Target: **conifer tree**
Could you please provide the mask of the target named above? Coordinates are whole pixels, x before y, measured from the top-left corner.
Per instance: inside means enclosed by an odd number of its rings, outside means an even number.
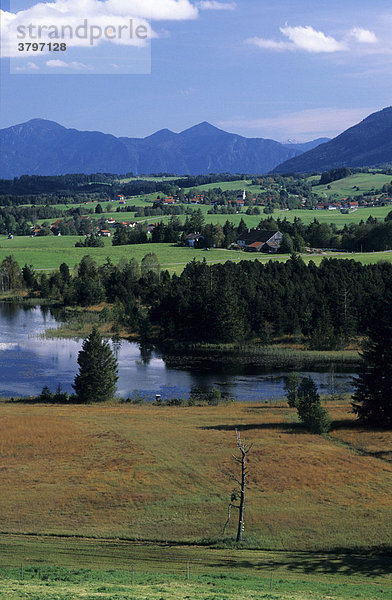
[[[118,379],[118,364],[108,342],[103,340],[96,328],[93,328],[92,333],[84,341],[81,350],[78,355],[79,372],[76,376],[73,385],[78,401],[85,403],[99,402],[108,400],[113,398],[116,388],[116,383]]]
[[[392,319],[390,315],[390,304],[388,301],[383,312],[372,326],[370,333],[362,354],[362,360],[357,378],[354,382],[355,392],[353,399],[353,412],[358,415],[359,420],[367,425],[388,429],[392,429]]]

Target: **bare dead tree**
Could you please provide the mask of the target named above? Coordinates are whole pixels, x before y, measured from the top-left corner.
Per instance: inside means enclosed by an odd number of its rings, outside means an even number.
[[[246,490],[248,471],[246,464],[247,464],[247,457],[253,445],[253,444],[247,445],[244,440],[241,440],[240,433],[236,429],[236,441],[237,447],[240,453],[239,456],[233,454],[232,457],[234,461],[240,464],[241,471],[240,476],[235,475],[232,471],[224,471],[231,481],[234,481],[237,485],[232,492],[229,505],[228,506],[228,517],[224,526],[223,529],[222,535],[224,535],[226,528],[230,521],[231,513],[231,509],[234,508],[238,510],[238,527],[236,541],[239,542],[242,540],[244,528],[244,517],[246,497]]]

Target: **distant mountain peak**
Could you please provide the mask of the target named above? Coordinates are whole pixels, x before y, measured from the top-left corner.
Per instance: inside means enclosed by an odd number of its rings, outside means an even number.
[[[180,135],[184,135],[205,136],[218,135],[216,134],[223,135],[232,135],[225,132],[225,131],[214,126],[206,121],[204,121],[191,127],[183,131],[182,131]]]
[[[277,173],[305,173],[326,171],[339,167],[375,167],[392,163],[392,107],[388,107],[370,115],[359,123],[349,128],[330,141],[318,145],[314,148],[277,166],[273,171]]]
[[[48,126],[52,126],[60,128],[64,128],[63,126],[56,122],[51,120],[40,118],[34,118],[24,123],[23,123],[19,126],[27,125]]]
[[[166,128],[164,128],[144,138],[144,140],[155,141],[159,141],[167,139],[172,139],[179,135],[170,130]]]

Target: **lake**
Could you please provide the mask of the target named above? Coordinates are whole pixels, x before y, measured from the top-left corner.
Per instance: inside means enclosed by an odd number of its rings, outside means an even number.
[[[58,323],[47,307],[29,307],[18,304],[0,303],[0,397],[20,397],[38,395],[46,384],[54,392],[59,384],[63,390],[71,393],[73,380],[78,371],[77,358],[83,340],[43,338],[45,329],[57,327]],[[276,372],[266,373],[262,368],[248,367],[243,365],[206,372],[199,370],[168,368],[157,350],[142,354],[138,344],[122,341],[117,351],[119,366],[118,396],[127,397],[137,392],[146,399],[153,400],[156,394],[160,394],[163,399],[178,397],[188,398],[190,389],[194,387],[205,390],[215,387],[223,393],[242,401],[257,401],[282,398],[285,372]],[[302,374],[312,376],[322,393],[351,391],[350,383],[353,373],[312,372]]]

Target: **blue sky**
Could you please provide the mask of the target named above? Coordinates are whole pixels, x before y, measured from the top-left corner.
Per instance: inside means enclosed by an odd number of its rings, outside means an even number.
[[[339,0],[313,1],[306,0],[265,2],[261,0],[203,0],[196,2],[189,0],[58,0],[39,6],[50,15],[58,7],[74,20],[82,14],[93,18],[95,12],[100,24],[111,19],[137,17],[139,23],[151,23],[151,70],[148,43],[122,44],[104,41],[93,47],[71,47],[62,55],[17,55],[15,41],[4,29],[1,65],[0,126],[5,127],[37,117],[54,120],[65,126],[86,130],[98,130],[120,136],[142,137],[164,127],[178,132],[203,120],[244,136],[303,141],[322,136],[334,136],[376,110],[391,105],[392,45],[390,34],[392,23],[392,7],[390,1]],[[30,18],[36,8],[34,0],[18,0],[11,3],[2,2],[2,27]],[[131,56],[143,56],[145,74],[115,74]],[[105,62],[108,73],[94,74],[95,66]]]

